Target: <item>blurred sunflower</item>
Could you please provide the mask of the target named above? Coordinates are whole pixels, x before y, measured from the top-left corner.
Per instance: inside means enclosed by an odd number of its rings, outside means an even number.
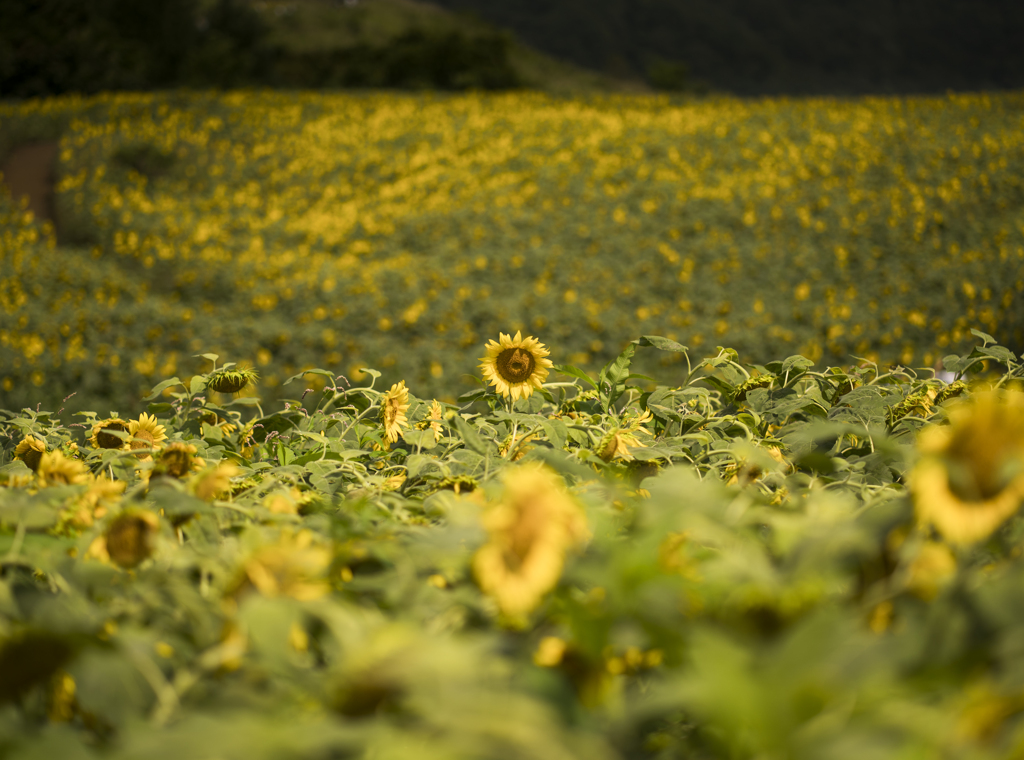
[[[191,478],[190,483],[193,493],[199,498],[207,502],[230,495],[231,490],[231,479],[239,474],[240,470],[236,464],[228,460],[223,460],[216,465],[200,472]]]
[[[75,485],[87,483],[89,478],[89,472],[86,466],[80,461],[67,458],[59,451],[53,451],[42,454],[36,473],[43,486]]]
[[[410,405],[408,391],[403,380],[393,386],[383,397],[381,401],[381,417],[384,427],[386,440],[389,444],[396,442],[401,434],[403,427],[408,427],[408,421],[406,415]]]
[[[429,414],[429,426],[434,435],[435,443],[439,442],[442,436],[442,408],[439,402],[435,399],[431,404]]]
[[[154,513],[144,510],[132,510],[124,511],[112,521],[102,536],[103,548],[110,560],[120,567],[127,569],[134,568],[152,555],[155,536],[159,530],[159,519]],[[99,547],[95,547],[98,553]]]
[[[326,576],[332,560],[331,550],[326,545],[315,543],[313,531],[303,530],[295,534],[284,532],[276,543],[261,547],[244,560],[234,580],[228,585],[227,596],[236,600],[252,588],[267,598],[284,596],[305,601],[319,598],[330,592],[330,584]]]
[[[14,456],[24,462],[26,466],[34,472],[38,470],[41,458],[46,451],[46,446],[44,442],[33,436],[27,436],[15,448]]]
[[[90,438],[90,442],[93,448],[116,449],[128,449],[127,441],[123,438],[112,433],[130,433],[130,423],[119,418],[110,418],[94,425]]]
[[[986,394],[949,412],[950,425],[929,427],[921,432],[918,442],[921,458],[910,474],[910,487],[918,519],[923,523],[932,524],[949,542],[965,544],[982,540],[991,534],[1018,510],[1024,500],[1024,393],[1009,392],[1004,395]]]
[[[162,450],[153,467],[151,477],[163,476],[183,479],[191,473],[200,469],[205,465],[204,461],[196,456],[197,448],[193,445],[175,441]]]
[[[521,397],[528,398],[535,389],[540,389],[546,379],[553,364],[548,358],[550,351],[534,337],[523,338],[518,330],[514,338],[499,332],[499,341],[491,340],[486,346],[487,355],[481,358],[479,367],[486,381],[493,385],[499,394],[515,401]]]
[[[138,420],[132,420],[129,424],[129,433],[133,436],[130,445],[131,450],[159,449],[161,443],[167,439],[164,426],[159,424],[157,418],[146,413],[142,413]],[[140,453],[135,455],[144,461],[148,461],[152,456],[148,453]]]
[[[561,574],[566,550],[587,537],[586,519],[581,509],[568,493],[561,478],[546,467],[534,464],[506,468],[502,476],[504,488],[500,501],[489,508],[481,519],[490,536],[489,542],[479,549],[473,559],[474,574],[481,589],[495,600],[503,614],[514,620],[520,620],[538,604],[543,596],[556,585]]]

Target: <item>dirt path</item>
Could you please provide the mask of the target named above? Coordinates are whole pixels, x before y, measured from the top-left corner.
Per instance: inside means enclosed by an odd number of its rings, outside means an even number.
[[[14,150],[0,168],[4,182],[11,194],[16,200],[23,196],[28,196],[30,208],[38,220],[53,220],[53,197],[54,171],[58,148],[58,141],[49,141],[24,145]]]

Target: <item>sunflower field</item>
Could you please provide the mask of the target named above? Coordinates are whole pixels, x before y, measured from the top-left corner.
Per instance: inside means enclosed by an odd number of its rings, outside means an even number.
[[[930,367],[947,352],[969,352],[975,327],[1018,349],[1024,344],[1024,95],[1013,93],[920,98],[753,100],[620,96],[560,98],[534,93],[489,94],[301,93],[255,92],[123,94],[0,104],[0,153],[30,139],[59,138],[54,230],[5,197],[0,199],[0,383],[6,407],[59,406],[67,395],[70,409],[123,408],[164,377],[201,372],[200,352],[211,351],[260,371],[266,400],[284,398],[283,380],[305,368],[321,365],[358,383],[367,364],[449,402],[466,390],[484,337],[511,328],[542,333],[563,352],[563,360],[593,373],[639,332],[663,335],[698,350],[726,344],[755,364],[798,353],[816,362],[843,365],[862,360]],[[641,359],[643,372],[681,365],[669,356]]]
[[[489,341],[476,372],[488,382],[451,403],[415,394],[416,383],[380,384],[380,373],[365,368],[362,385],[318,367],[285,380],[283,409],[266,413],[253,389],[257,374],[204,353],[205,372],[156,383],[138,417],[0,411],[0,754],[6,758],[221,760],[375,758],[614,760],[618,758],[1011,758],[1024,751],[1024,516],[1024,363],[990,336],[975,330],[971,353],[944,357],[954,382],[874,364],[819,370],[800,354],[761,365],[742,363],[732,348],[701,355],[666,337],[637,338],[595,375],[552,361],[561,351],[521,332]],[[684,369],[681,383],[656,384],[632,371],[645,354],[674,355]]]

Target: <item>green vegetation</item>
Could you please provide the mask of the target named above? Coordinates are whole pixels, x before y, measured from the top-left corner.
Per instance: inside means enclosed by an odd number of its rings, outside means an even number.
[[[374,371],[361,386],[319,367],[287,381],[292,397],[278,412],[212,390],[239,371],[208,353],[207,372],[157,383],[137,421],[87,413],[80,424],[47,410],[0,411],[0,753],[12,760],[34,757],[256,760],[417,756],[451,759],[830,757],[1014,757],[1021,738],[1024,530],[1024,399],[1018,391],[978,391],[980,376],[1005,389],[1024,378],[1021,361],[981,332],[979,346],[945,362],[976,389],[870,365],[816,371],[800,355],[752,367],[725,348],[705,358],[666,338],[640,337],[595,376],[557,365],[540,389],[516,403],[479,388],[449,406],[426,402],[397,384],[385,393]],[[640,388],[631,362],[647,351],[679,355],[689,369],[680,384]],[[302,391],[314,378],[326,381],[321,392]],[[543,347],[523,342],[536,359]]]

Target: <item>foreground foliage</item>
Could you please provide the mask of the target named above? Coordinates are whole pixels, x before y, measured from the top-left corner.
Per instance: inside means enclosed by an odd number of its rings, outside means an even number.
[[[71,407],[94,409],[136,398],[160,378],[199,371],[191,356],[208,349],[256,366],[267,400],[283,396],[282,380],[308,366],[324,366],[360,381],[359,368],[368,365],[449,401],[468,388],[460,377],[473,373],[481,342],[510,325],[541,332],[575,364],[594,372],[636,333],[660,334],[701,349],[727,343],[757,363],[795,353],[826,363],[847,364],[854,357],[928,367],[946,353],[968,351],[977,326],[1019,351],[1024,345],[1019,299],[1024,291],[1024,233],[1019,212],[1024,199],[1024,98],[1019,93],[906,99],[691,101],[661,97],[556,98],[528,93],[466,96],[236,92],[66,98],[0,106],[0,135],[61,135],[56,201],[58,244],[23,211],[0,197],[0,379],[7,405],[56,407],[72,391]],[[658,360],[643,358],[644,372],[661,372]],[[678,374],[682,362],[663,356]]]
[[[1020,360],[979,331],[982,342],[967,357],[946,356],[945,368],[974,384],[870,364],[818,371],[804,356],[749,366],[728,348],[702,359],[668,338],[641,337],[593,377],[570,365],[553,365],[548,381],[513,403],[511,386],[479,387],[451,405],[418,397],[402,382],[382,391],[375,371],[362,386],[320,368],[290,378],[295,398],[268,414],[255,399],[216,392],[258,381],[211,354],[209,372],[158,383],[138,420],[87,413],[71,424],[59,412],[0,410],[0,750],[5,757],[126,758],[464,758],[1011,757],[1022,749],[1024,588],[1019,507],[1024,496],[1024,411],[1016,385],[1024,373]],[[543,345],[516,335],[486,365],[507,380],[542,371]],[[682,384],[642,390],[633,359],[652,351],[676,354],[687,369]],[[299,391],[319,376],[324,391]]]

